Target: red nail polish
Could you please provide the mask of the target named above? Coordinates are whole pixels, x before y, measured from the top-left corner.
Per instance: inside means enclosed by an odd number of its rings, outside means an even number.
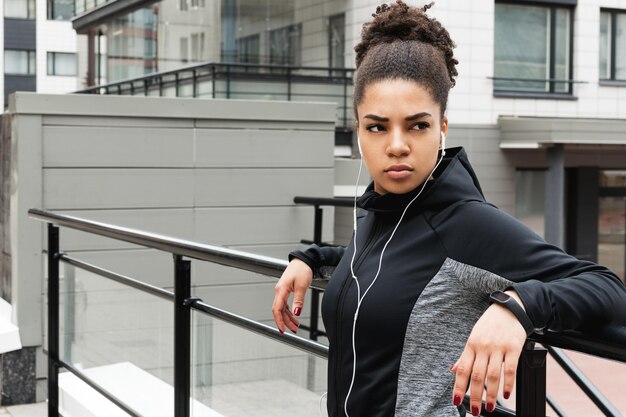
[[[479,416],[479,408],[476,406],[472,406],[472,415],[475,416]]]
[[[450,371],[453,372],[454,366],[453,364],[450,368]]]
[[[509,399],[510,395],[510,392],[504,392],[504,397],[505,399]]]
[[[459,395],[455,395],[454,398],[453,403],[455,406],[459,406],[461,403],[461,397]]]
[[[296,307],[294,310],[294,314],[297,316],[299,316],[301,313],[301,309],[300,307]]]
[[[492,412],[494,411],[495,407],[496,406],[492,403],[487,403],[486,406],[486,411],[491,413]]]

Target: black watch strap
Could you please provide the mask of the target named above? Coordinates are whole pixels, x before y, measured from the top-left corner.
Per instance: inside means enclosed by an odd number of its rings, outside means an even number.
[[[509,295],[501,291],[496,291],[490,294],[490,301],[499,304],[506,308],[514,314],[517,319],[523,327],[526,332],[527,336],[535,332],[535,328],[532,322],[524,310],[519,304],[516,300]]]

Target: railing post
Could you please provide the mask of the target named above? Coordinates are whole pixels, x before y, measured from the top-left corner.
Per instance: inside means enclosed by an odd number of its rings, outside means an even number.
[[[319,313],[319,291],[315,289],[312,289],[311,296],[310,319],[310,340],[317,341],[319,321],[318,319]],[[314,207],[315,212],[314,219],[314,243],[318,245],[322,243],[323,210],[320,206],[316,205]]]
[[[546,417],[546,358],[547,350],[543,348],[536,348],[534,342],[527,341],[521,354],[518,365],[516,381],[516,413],[517,417]]]
[[[59,228],[50,223],[48,225],[48,417],[58,417],[58,380],[59,338],[59,237]]]
[[[174,255],[175,272],[174,295],[174,387],[175,391],[174,396],[174,417],[189,417],[190,413],[190,340],[190,321],[191,317],[190,307],[185,305],[185,301],[190,297],[191,290],[190,269],[191,261],[183,260],[181,255]]]

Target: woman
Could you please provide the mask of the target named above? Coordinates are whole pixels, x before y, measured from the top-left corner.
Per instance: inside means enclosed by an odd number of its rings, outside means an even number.
[[[547,243],[513,218],[486,202],[463,148],[444,150],[448,124],[445,114],[449,89],[453,86],[457,62],[453,56],[454,43],[440,23],[425,14],[430,5],[418,10],[399,1],[392,5],[379,5],[372,21],[364,25],[361,42],[356,46],[355,113],[361,155],[374,181],[357,201],[361,211],[355,218],[355,236],[347,248],[312,247],[289,254],[291,262],[276,286],[273,313],[278,329],[296,331],[305,293],[320,265],[336,266],[323,298],[322,313],[329,340],[328,411],[330,416],[446,416],[465,416],[462,400],[469,386],[471,414],[479,416],[486,385],[486,411],[493,411],[500,385],[505,399],[512,393],[518,358],[527,335],[535,331],[576,329],[588,323],[624,322],[626,315],[626,291],[621,281],[605,268],[573,258]],[[291,310],[287,300],[293,291],[294,298]]]

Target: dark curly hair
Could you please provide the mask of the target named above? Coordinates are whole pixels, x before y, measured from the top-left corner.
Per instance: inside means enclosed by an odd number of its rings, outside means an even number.
[[[449,91],[455,84],[455,78],[458,74],[456,67],[458,61],[452,56],[455,45],[446,29],[436,20],[426,15],[426,11],[433,6],[434,1],[420,8],[409,6],[400,0],[390,5],[386,4],[379,5],[373,15],[373,20],[364,24],[361,33],[361,41],[354,49],[356,53],[356,71],[353,96],[355,117],[357,117],[357,106],[362,101],[366,86],[374,82],[387,79],[400,79],[413,81],[427,89],[441,108],[441,116],[445,113]]]

